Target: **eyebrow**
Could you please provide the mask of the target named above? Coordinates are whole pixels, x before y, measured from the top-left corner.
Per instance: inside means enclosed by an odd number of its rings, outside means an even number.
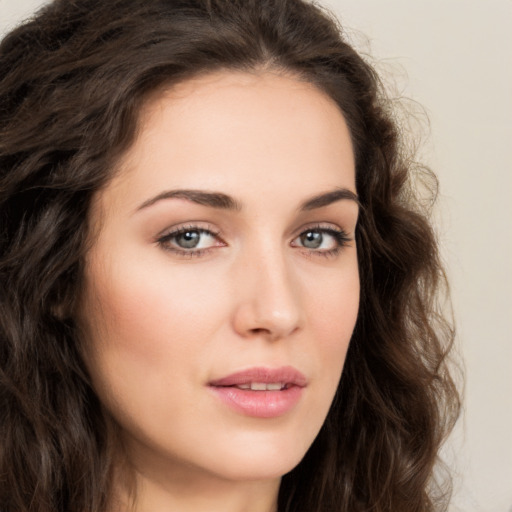
[[[338,188],[333,191],[316,195],[302,203],[299,209],[302,211],[307,211],[324,207],[341,200],[350,200],[356,202],[359,207],[361,205],[357,194],[350,190],[345,188]]]
[[[184,199],[201,205],[219,209],[238,211],[242,210],[242,204],[229,195],[219,192],[213,192],[200,190],[184,189],[173,190],[165,191],[146,201],[139,206],[136,211],[147,208],[162,200],[173,199]],[[300,211],[308,211],[324,207],[341,200],[350,200],[360,204],[357,194],[346,188],[338,188],[329,192],[319,194],[308,199],[301,204],[299,208]]]
[[[238,211],[242,209],[242,205],[230,196],[223,193],[198,190],[179,189],[181,190],[175,190],[165,191],[150,199],[141,204],[137,209],[137,211],[144,209],[162,200],[177,198],[178,199],[183,199],[202,205],[214,208]]]

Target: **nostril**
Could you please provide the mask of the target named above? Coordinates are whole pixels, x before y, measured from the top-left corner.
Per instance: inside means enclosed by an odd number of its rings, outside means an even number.
[[[250,330],[250,331],[255,334],[270,334],[270,330],[265,328],[254,328]]]

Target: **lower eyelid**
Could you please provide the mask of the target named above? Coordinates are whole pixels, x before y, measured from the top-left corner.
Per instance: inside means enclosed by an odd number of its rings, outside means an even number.
[[[210,252],[211,248],[199,249],[189,251],[177,249],[172,247],[165,247],[164,245],[163,249],[168,252],[175,255],[177,257],[185,259],[192,259],[196,257],[200,257]]]

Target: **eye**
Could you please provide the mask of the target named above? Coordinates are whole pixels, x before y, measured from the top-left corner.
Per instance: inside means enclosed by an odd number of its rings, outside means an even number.
[[[302,247],[311,251],[326,255],[333,255],[339,252],[341,248],[347,245],[351,240],[344,230],[331,228],[319,227],[314,227],[304,231],[296,238],[292,242],[292,246],[297,247]]]
[[[218,234],[208,229],[193,226],[176,229],[158,238],[157,243],[166,250],[177,253],[187,255],[198,255],[211,248],[225,244],[219,239]]]
[[[301,234],[299,238],[302,245],[307,248],[312,249],[317,249],[321,247],[325,242],[324,238],[326,238],[324,233],[317,231],[308,231]],[[328,241],[332,244],[332,240]]]

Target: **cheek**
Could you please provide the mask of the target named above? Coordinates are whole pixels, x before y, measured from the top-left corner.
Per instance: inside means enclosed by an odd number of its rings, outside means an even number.
[[[170,265],[142,264],[125,259],[117,264],[90,268],[89,275],[90,291],[94,283],[94,291],[86,294],[84,321],[89,348],[87,362],[95,389],[102,402],[125,431],[145,441],[182,439],[182,432],[187,432],[191,426],[183,426],[183,422],[198,422],[195,411],[189,409],[203,397],[198,395],[208,367],[204,363],[213,358],[211,343],[221,318],[226,316],[215,296],[213,283],[200,276],[185,272],[170,272]]]
[[[347,265],[345,272],[333,276],[329,279],[322,280],[322,286],[318,286],[315,293],[310,296],[309,300],[310,304],[308,318],[308,324],[310,325],[320,361],[319,364],[325,369],[324,374],[332,386],[336,387],[342,372],[346,354],[357,318],[359,308],[360,286],[357,264],[354,260],[351,265]]]
[[[192,279],[190,275],[173,274],[153,265],[142,265],[125,260],[114,265],[91,266],[89,270],[89,284],[84,303],[83,321],[90,354],[90,369],[97,386],[101,389],[126,389],[131,386],[134,393],[141,391],[159,376],[168,385],[179,386],[183,379],[172,379],[172,375],[182,376],[193,371],[193,366],[199,352],[204,350],[205,343],[214,327],[215,319],[220,316],[218,303],[206,292],[210,287]],[[155,386],[160,389],[164,382]]]
[[[200,331],[202,323],[197,321],[199,317],[206,318],[207,314],[215,315],[216,303],[209,290],[211,286],[202,278],[189,272],[173,272],[169,265],[158,265],[151,261],[140,264],[137,260],[132,262],[126,261],[108,265],[109,271],[98,272],[94,267],[90,273],[91,290],[94,285],[94,294],[89,294],[94,311],[90,316],[99,320],[99,325],[103,325],[106,338],[111,342],[134,343],[133,349],[151,350],[153,345],[157,348],[160,342],[167,346],[171,340],[171,335],[189,330]]]
[[[308,301],[308,323],[318,332],[323,334],[322,338],[344,340],[350,337],[355,324],[359,308],[360,286],[358,267],[355,250],[340,269],[333,269],[328,272],[314,274],[314,279],[310,279],[306,287],[310,292],[306,297]]]

